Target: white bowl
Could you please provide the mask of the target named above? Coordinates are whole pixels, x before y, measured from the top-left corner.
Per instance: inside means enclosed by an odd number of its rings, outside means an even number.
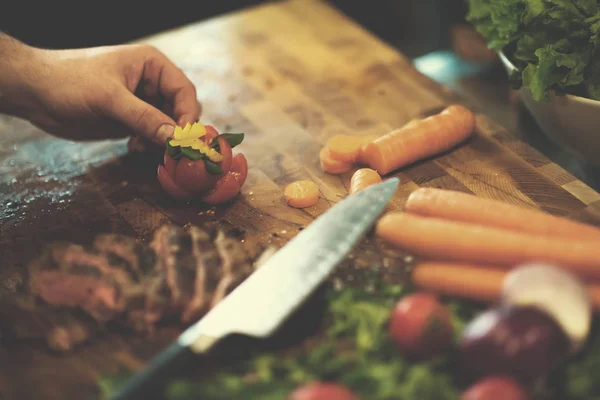
[[[539,102],[532,99],[530,91],[524,87],[519,90],[520,97],[536,121],[547,136],[566,150],[577,157],[595,166],[600,166],[600,101],[593,100],[573,95],[566,95],[562,96],[554,95],[545,102]],[[500,59],[509,74],[517,69],[503,53],[499,52]]]

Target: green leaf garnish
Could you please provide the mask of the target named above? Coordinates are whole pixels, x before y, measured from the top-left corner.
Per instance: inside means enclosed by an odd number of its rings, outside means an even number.
[[[167,138],[166,143],[166,147],[167,153],[169,156],[170,157],[176,159],[177,156],[180,155],[180,148],[178,147],[174,147],[170,145],[172,138]]]
[[[204,154],[197,150],[193,149],[190,147],[181,147],[181,152],[188,158],[192,160],[197,160],[202,159],[206,157]]]
[[[224,133],[215,137],[212,141],[211,147],[220,152],[220,147],[217,139],[223,137],[227,141],[231,148],[233,148],[240,144],[243,140],[246,134],[243,133]]]
[[[215,163],[209,160],[205,160],[206,171],[213,175],[219,175],[223,173],[222,169]]]

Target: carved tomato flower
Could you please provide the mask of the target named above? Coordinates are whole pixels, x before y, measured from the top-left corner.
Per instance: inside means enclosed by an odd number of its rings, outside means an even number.
[[[166,149],[164,155],[164,165],[159,165],[157,175],[162,188],[173,198],[185,200],[200,199],[206,203],[214,205],[231,200],[238,194],[246,179],[248,170],[247,161],[242,153],[234,155],[231,149],[243,141],[244,133],[232,134],[228,133],[219,135],[214,127],[197,122],[192,125],[188,123],[184,128],[176,127],[173,137],[167,140]]]

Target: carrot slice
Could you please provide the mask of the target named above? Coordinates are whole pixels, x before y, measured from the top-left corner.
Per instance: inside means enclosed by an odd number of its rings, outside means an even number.
[[[500,299],[503,284],[508,271],[479,265],[447,262],[425,262],[417,265],[413,268],[411,275],[412,282],[419,288],[437,293],[441,295],[452,296],[483,302],[494,302]],[[587,283],[587,288],[595,311],[600,311],[600,285],[596,283]]]
[[[361,168],[356,171],[351,178],[350,187],[349,193],[352,194],[356,193],[370,186],[381,182],[382,180],[381,176],[375,171],[369,168]]]
[[[320,152],[319,156],[321,168],[326,172],[332,174],[342,174],[349,171],[353,166],[352,162],[341,161],[334,158],[328,148],[324,147]]]
[[[378,171],[380,175],[384,175],[394,170],[407,165],[450,149],[468,138],[474,130],[475,120],[473,113],[466,108],[459,105],[452,105],[439,114],[424,119],[418,122],[393,131],[376,139],[363,147],[361,159],[366,162],[368,166]]]
[[[406,212],[420,215],[478,224],[526,233],[585,240],[590,239],[600,240],[600,229],[589,225],[535,210],[523,208],[496,200],[482,198],[462,192],[433,188],[419,188],[410,194],[405,205]]]
[[[359,155],[362,146],[376,139],[378,136],[374,135],[362,136],[336,135],[327,140],[326,146],[329,150],[333,158],[342,161],[351,162],[351,163],[355,162]]]
[[[389,212],[380,219],[376,228],[377,235],[390,242],[414,254],[432,259],[498,265],[508,268],[521,263],[530,262],[549,262],[561,265],[585,277],[600,278],[600,256],[598,252],[598,241],[548,237],[466,223],[420,216],[402,212]]]
[[[287,204],[292,207],[301,208],[309,207],[317,203],[319,196],[319,190],[317,185],[313,182],[309,180],[300,180],[290,183],[284,190],[284,194]]]

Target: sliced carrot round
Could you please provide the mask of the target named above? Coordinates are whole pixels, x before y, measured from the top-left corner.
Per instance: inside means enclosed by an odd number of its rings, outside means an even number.
[[[299,208],[304,208],[309,207],[317,203],[319,196],[319,190],[317,185],[313,182],[309,180],[301,180],[290,183],[284,190],[284,194],[287,204],[292,207]]]
[[[381,176],[377,172],[372,169],[368,168],[361,168],[356,171],[353,175],[351,179],[350,188],[349,193],[352,194],[356,193],[370,186],[381,182],[382,180]]]
[[[352,168],[353,164],[352,162],[341,161],[334,158],[328,148],[324,147],[319,154],[321,169],[322,167],[323,171],[331,174],[341,174],[347,172]]]
[[[340,135],[336,135],[327,140],[326,146],[329,150],[333,158],[340,161],[351,162],[355,162],[359,156],[362,146],[376,139],[378,136],[360,136]]]

